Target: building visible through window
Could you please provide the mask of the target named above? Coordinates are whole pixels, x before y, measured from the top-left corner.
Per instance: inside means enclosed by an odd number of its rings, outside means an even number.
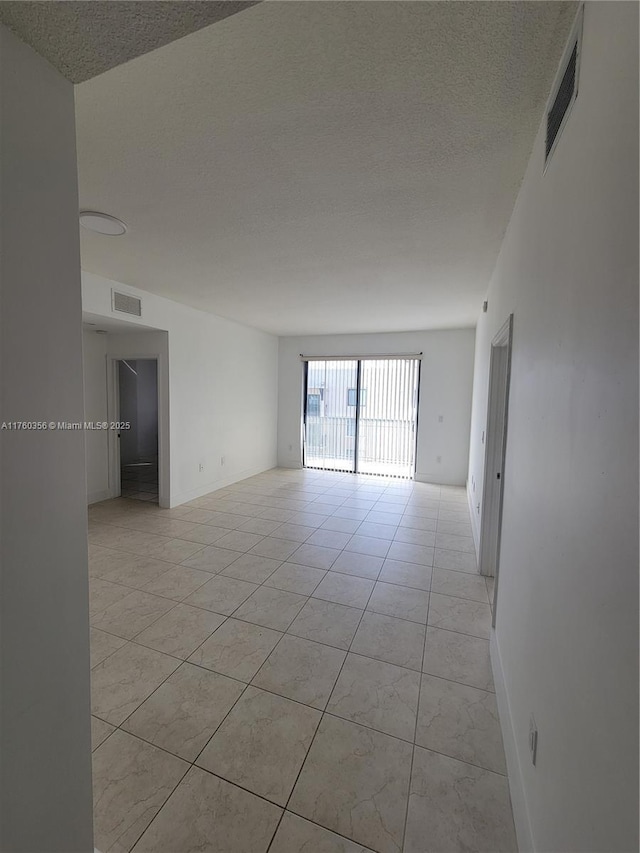
[[[319,393],[309,393],[307,396],[307,415],[312,416],[318,417],[320,414],[320,402],[321,398]]]
[[[347,391],[347,406],[351,407],[355,407],[357,404],[357,388],[349,388]],[[361,407],[366,407],[366,397],[367,389],[362,388],[360,393]]]

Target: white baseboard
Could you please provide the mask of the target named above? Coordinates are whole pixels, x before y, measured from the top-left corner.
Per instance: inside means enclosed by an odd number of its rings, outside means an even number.
[[[491,632],[490,645],[490,655],[496,692],[496,697],[503,738],[510,794],[519,853],[531,853],[535,850],[529,815],[524,790],[519,754],[517,748],[509,700],[507,693],[499,648],[495,630]]]
[[[472,532],[478,565],[480,560],[480,534],[478,518],[472,494],[469,488],[469,482],[466,487],[469,509]]]
[[[278,468],[292,469],[299,470],[303,468],[302,462],[296,461],[282,461],[278,460]]]
[[[89,493],[88,492],[87,499],[87,504],[89,505],[103,501],[111,498],[111,493],[109,489],[105,490]]]
[[[276,467],[275,463],[258,466],[238,472],[225,478],[210,482],[195,489],[180,493],[171,495],[169,507],[172,508],[208,494],[212,492],[226,487],[247,478],[271,469]]]
[[[464,486],[464,482],[461,482],[457,479],[435,474],[430,474],[415,472],[413,481],[427,483],[435,485]]]

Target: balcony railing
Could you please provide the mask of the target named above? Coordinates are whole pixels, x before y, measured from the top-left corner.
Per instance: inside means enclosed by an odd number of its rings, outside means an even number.
[[[412,420],[393,420],[361,417],[359,421],[358,450],[358,470],[363,473],[391,474],[395,476],[412,476],[415,456],[415,434]],[[354,470],[354,456],[356,444],[355,419],[347,417],[320,417],[307,415],[305,451],[305,461],[307,466],[334,468],[340,470]]]

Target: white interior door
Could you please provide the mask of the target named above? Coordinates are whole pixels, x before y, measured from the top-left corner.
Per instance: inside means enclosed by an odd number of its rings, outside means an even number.
[[[486,444],[479,569],[481,574],[495,577],[493,615],[493,625],[495,623],[498,583],[501,529],[504,485],[511,350],[513,315],[511,315],[492,342],[490,362],[490,374],[486,432],[485,436]]]

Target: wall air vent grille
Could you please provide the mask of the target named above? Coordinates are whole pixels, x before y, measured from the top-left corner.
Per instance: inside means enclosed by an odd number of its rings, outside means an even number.
[[[566,49],[554,87],[547,106],[546,116],[545,167],[557,145],[578,92],[578,76],[581,45],[582,21],[583,10],[581,8]]]
[[[557,138],[565,117],[575,95],[577,53],[578,47],[576,42],[574,47],[553,103],[547,115],[546,154],[547,160]]]
[[[114,290],[112,293],[112,308],[114,312],[118,312],[140,317],[142,313],[141,308],[141,301],[139,298],[118,292]]]

